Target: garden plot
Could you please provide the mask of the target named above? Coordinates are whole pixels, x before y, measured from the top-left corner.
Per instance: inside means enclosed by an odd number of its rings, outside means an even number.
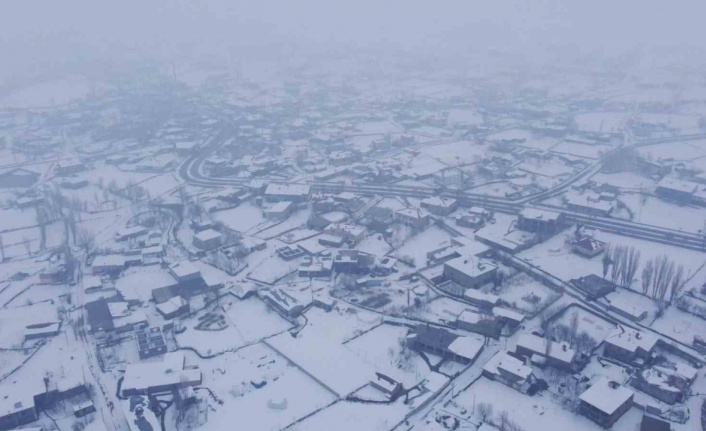
[[[381,257],[389,253],[392,248],[384,238],[379,234],[375,234],[365,237],[356,247],[356,249],[368,253]]]
[[[447,297],[439,297],[425,305],[421,311],[417,313],[418,317],[431,322],[442,323],[455,322],[456,318],[466,309],[471,307],[465,304]]]
[[[396,258],[413,264],[418,268],[426,266],[427,260],[427,253],[444,245],[452,236],[446,231],[436,226],[432,226],[424,231],[406,240],[392,255]]]
[[[430,371],[427,365],[420,356],[403,347],[402,342],[409,332],[408,327],[383,324],[346,343],[345,346],[366,362],[379,369],[378,371],[401,382],[405,388],[411,388],[423,379]]]
[[[552,326],[562,325],[568,328],[572,327],[572,322],[576,315],[577,329],[577,334],[584,332],[599,344],[614,330],[616,326],[610,322],[576,305],[571,305],[563,310],[561,315],[557,319],[552,322]]]
[[[276,255],[262,261],[254,267],[247,275],[249,279],[266,284],[273,285],[288,275],[295,272],[298,269],[301,258],[298,258],[287,261]]]
[[[472,406],[482,402],[491,406],[493,411],[493,421],[498,423],[498,416],[506,411],[510,421],[519,425],[526,431],[543,431],[556,429],[556,424],[571,424],[571,431],[598,431],[603,429],[586,418],[575,414],[554,403],[550,394],[546,392],[530,397],[498,382],[492,381],[483,377],[473,384],[470,388],[459,395],[455,402],[461,405]]]
[[[238,348],[258,341],[262,339],[289,330],[290,324],[259,300],[253,298],[241,301],[227,297],[221,300],[222,306],[211,311],[193,316],[182,323],[187,328],[185,332],[176,335],[176,340],[181,347],[192,347],[202,354],[206,355]]]
[[[5,231],[23,228],[31,227],[36,225],[36,211],[32,208],[26,209],[8,208],[0,209],[0,220],[2,220],[2,225],[1,229],[3,232],[3,238],[4,240]]]
[[[697,233],[704,229],[704,220],[706,220],[706,208],[689,206],[682,206],[667,202],[652,196],[647,197],[643,204],[643,197],[638,194],[622,194],[617,198],[627,205],[633,214],[633,221],[644,224],[679,230],[687,232]]]
[[[256,230],[255,235],[264,239],[268,239],[276,237],[296,228],[303,226],[306,222],[309,215],[308,211],[298,211],[282,222],[273,225],[263,230]]]
[[[503,302],[520,311],[527,314],[533,314],[544,308],[548,302],[561,295],[523,272],[505,280],[499,288],[494,289],[492,293],[500,296]]]
[[[693,342],[694,335],[699,335],[703,337],[706,332],[706,320],[697,317],[684,311],[680,310],[673,305],[665,311],[663,316],[655,320],[651,325],[652,329],[689,345]]]
[[[652,190],[656,185],[656,181],[633,172],[623,172],[608,174],[599,172],[590,177],[589,179],[598,183],[611,185],[619,188],[622,190],[628,190],[639,191],[643,190],[646,192]],[[621,195],[618,199],[622,200],[626,195]]]
[[[607,133],[619,131],[623,129],[626,119],[626,114],[623,112],[591,112],[577,115],[573,118],[579,131],[600,132]]]
[[[592,274],[602,276],[603,270],[600,256],[592,259],[584,258],[571,252],[566,239],[571,236],[571,232],[567,230],[538,245],[518,253],[519,257],[551,273],[564,281]],[[661,256],[666,255],[678,265],[683,265],[685,274],[694,273],[706,262],[706,255],[700,252],[667,245],[654,246],[653,242],[618,235],[606,232],[596,232],[596,238],[610,244],[614,247],[619,245],[633,246],[641,252],[640,264],[630,288],[634,290],[640,291],[642,269],[648,260]]]
[[[377,316],[366,316],[373,321],[356,321],[338,311],[326,313],[313,308],[307,315],[308,323],[295,339],[288,333],[280,334],[267,340],[267,343],[292,362],[312,375],[339,396],[345,396],[365,386],[375,375],[376,368],[363,360],[355,354],[342,343],[347,339],[371,327],[380,320]]]
[[[409,413],[414,406],[404,404],[402,397],[393,404],[365,404],[345,401],[341,401],[307,418],[300,423],[298,430],[315,431],[324,431],[339,430],[343,431],[364,430],[389,430],[403,419],[405,415]],[[414,405],[418,405],[423,399],[428,399],[432,393],[428,392],[421,397],[416,399]]]
[[[551,149],[553,152],[567,154],[586,158],[596,160],[600,158],[602,154],[609,152],[613,148],[609,145],[589,144],[585,144],[574,142],[568,142],[564,141]]]
[[[257,344],[233,353],[226,353],[209,360],[199,362],[203,377],[202,386],[209,389],[215,397],[208,397],[209,409],[207,423],[200,428],[206,431],[218,431],[232,428],[234,424],[243,429],[258,431],[279,430],[317,410],[330,404],[335,400],[335,396],[329,392],[300,370],[290,365],[288,361],[263,344]]]
[[[26,306],[0,309],[0,347],[5,348],[18,348],[22,347],[24,343],[25,329],[29,325],[59,322],[59,317],[55,306],[48,303],[42,303]]]
[[[461,164],[467,164],[480,162],[485,155],[487,148],[469,141],[462,141],[438,145],[421,148],[421,155],[431,158],[444,164],[451,164],[454,166]]]
[[[224,224],[228,228],[243,233],[249,231],[266,222],[261,209],[250,202],[245,202],[237,207],[221,211],[214,213],[214,219]]]

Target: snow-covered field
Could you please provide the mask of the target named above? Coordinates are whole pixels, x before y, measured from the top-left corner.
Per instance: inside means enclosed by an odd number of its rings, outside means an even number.
[[[187,327],[186,331],[176,336],[179,345],[183,347],[191,347],[205,355],[209,355],[241,347],[270,336],[280,333],[285,333],[291,325],[276,313],[268,309],[266,305],[258,299],[252,298],[242,301],[227,296],[220,301],[221,306],[210,313],[224,316],[227,327],[222,330],[199,330],[194,327],[200,323],[199,317],[204,316],[201,312],[182,323]]]

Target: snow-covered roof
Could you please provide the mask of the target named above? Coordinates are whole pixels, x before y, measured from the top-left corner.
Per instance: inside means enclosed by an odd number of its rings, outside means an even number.
[[[136,363],[130,364],[126,367],[122,388],[122,392],[145,391],[152,388],[191,383],[196,385],[201,379],[201,371],[197,368],[184,369],[185,357],[183,352],[176,351],[165,354],[164,359],[160,362]]]
[[[482,339],[473,337],[463,336],[457,338],[448,346],[448,350],[455,354],[464,358],[473,359],[478,355],[483,348],[484,343]]]
[[[483,367],[484,370],[492,374],[499,374],[501,370],[507,373],[515,376],[523,380],[529,378],[532,373],[532,368],[526,365],[520,360],[510,355],[505,351],[500,351],[489,360],[486,363]]]
[[[111,254],[109,255],[99,255],[94,258],[92,264],[93,267],[100,266],[124,266],[125,262],[125,258],[123,255],[115,254]]]
[[[573,362],[576,352],[569,347],[568,343],[561,342],[552,342],[547,349],[547,339],[530,333],[525,333],[521,334],[517,342],[517,347],[522,347],[535,353],[553,358],[565,363],[569,364]],[[548,355],[547,350],[549,350]]]
[[[217,231],[212,229],[208,229],[202,231],[195,234],[194,237],[195,238],[200,241],[205,242],[216,239],[221,237],[221,234]]]
[[[580,400],[609,415],[611,415],[632,398],[634,394],[632,391],[614,382],[605,377],[600,377],[592,386],[580,395]]]
[[[643,332],[627,327],[620,325],[613,330],[613,331],[605,340],[605,342],[631,352],[636,352],[640,348],[648,352],[650,352],[656,345],[658,341],[657,337],[651,334]]]
[[[492,309],[492,313],[494,316],[503,318],[515,321],[520,322],[524,321],[525,316],[518,312],[505,308],[496,306]]]
[[[311,189],[309,185],[303,184],[289,184],[269,183],[265,191],[265,195],[277,195],[300,196],[305,196],[309,194]]]
[[[474,289],[467,289],[464,293],[463,297],[472,301],[479,301],[488,302],[492,304],[498,304],[501,298],[496,295],[485,293],[481,291]]]
[[[542,210],[534,208],[526,208],[521,211],[520,216],[526,219],[542,220],[546,220],[548,221],[552,220],[556,221],[560,217],[561,213],[552,211]]]
[[[178,278],[182,278],[198,274],[200,274],[200,270],[191,262],[186,260],[171,265],[169,268],[172,273]]]
[[[696,189],[698,185],[696,183],[685,181],[672,177],[665,177],[657,184],[657,188],[658,188],[686,193],[693,193]]]
[[[477,277],[497,269],[497,266],[486,260],[467,256],[461,256],[445,262],[445,265],[459,272],[472,277]]]

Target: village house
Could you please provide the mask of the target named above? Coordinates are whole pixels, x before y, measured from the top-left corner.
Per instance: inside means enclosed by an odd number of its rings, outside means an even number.
[[[613,283],[594,274],[589,274],[591,275],[583,276],[577,279],[571,279],[569,282],[584,293],[589,300],[596,300],[605,296],[615,291],[616,287]]]
[[[221,245],[222,235],[217,231],[212,229],[208,229],[194,234],[192,243],[194,247],[198,248],[205,251],[211,250],[220,246]]]
[[[273,288],[271,289],[264,289],[259,291],[258,294],[263,301],[269,306],[282,315],[289,318],[295,318],[301,314],[312,302],[303,302],[298,296],[296,297],[291,293],[279,288]]]
[[[444,263],[443,274],[446,279],[450,280],[466,289],[476,289],[494,280],[498,267],[490,262],[484,259],[467,256],[461,256]]]
[[[136,331],[135,338],[137,344],[138,352],[140,359],[143,360],[162,355],[167,352],[167,346],[165,342],[163,334],[159,327],[154,327],[150,328],[147,328]]]
[[[403,387],[401,383],[382,373],[376,372],[376,376],[374,380],[373,378],[370,383],[372,387],[378,390],[384,394],[388,399],[393,400],[397,399],[403,392]]]
[[[651,334],[639,331],[638,330],[618,325],[615,329],[604,341],[604,356],[612,358],[630,364],[642,364],[651,357],[658,342],[658,338]]]
[[[483,349],[483,340],[471,337],[466,337],[458,336],[444,329],[422,325],[418,325],[407,338],[407,344],[411,349],[428,353],[435,355],[464,364],[470,364],[476,359]]]
[[[564,342],[550,342],[545,338],[529,333],[525,333],[520,335],[516,345],[516,355],[530,358],[532,362],[538,365],[545,365],[568,371],[572,371],[574,367],[576,359],[576,352],[570,348],[568,343]]]
[[[139,237],[146,234],[149,230],[147,228],[139,225],[132,227],[121,229],[116,232],[115,237],[116,241],[125,241],[130,239]]]
[[[23,168],[12,168],[0,173],[0,188],[28,188],[34,185],[40,179],[40,174],[36,172]]]
[[[698,185],[695,183],[685,181],[672,177],[666,177],[657,184],[655,191],[657,196],[667,201],[675,202],[684,205],[692,203],[693,197]]]
[[[457,207],[457,201],[454,199],[438,197],[439,196],[432,196],[421,201],[420,207],[433,214],[439,216],[444,216],[448,215],[454,211]]]
[[[588,258],[592,258],[599,255],[605,251],[605,243],[603,242],[587,236],[572,242],[571,247],[572,252],[584,257]]]
[[[605,377],[601,377],[579,396],[579,412],[599,425],[605,428],[612,426],[619,418],[629,410],[633,403],[634,392]]]
[[[512,356],[506,351],[499,351],[489,360],[484,364],[482,373],[486,378],[497,381],[521,392],[526,394],[529,390],[535,378],[531,367],[527,366],[520,360]]]
[[[431,220],[430,215],[425,209],[404,208],[395,212],[395,219],[400,223],[419,230],[426,228],[429,224]]]
[[[522,210],[517,219],[517,228],[520,230],[530,232],[537,234],[542,238],[547,238],[557,233],[563,228],[565,217],[563,213],[551,211],[540,210],[532,208],[527,208]]]
[[[124,269],[126,264],[124,255],[114,254],[108,255],[98,255],[94,257],[91,266],[92,275],[110,274],[114,274],[118,273]]]
[[[185,367],[185,356],[183,352],[176,351],[165,354],[163,360],[159,362],[133,363],[127,365],[121,387],[121,393],[123,397],[134,395],[145,395],[173,391],[188,386],[200,385],[202,377],[200,370],[196,367]]]
[[[672,405],[678,402],[684,402],[689,388],[696,378],[697,370],[685,364],[680,364],[673,368],[669,368],[662,366],[656,366],[641,370],[634,374],[630,381],[631,385],[639,390],[665,403]]]
[[[270,183],[267,187],[264,193],[264,197],[267,202],[272,203],[284,201],[299,203],[305,202],[309,200],[311,193],[311,186],[304,184],[286,184]]]
[[[499,339],[502,328],[498,321],[491,315],[477,313],[467,309],[457,316],[455,323],[457,328],[496,339]]]

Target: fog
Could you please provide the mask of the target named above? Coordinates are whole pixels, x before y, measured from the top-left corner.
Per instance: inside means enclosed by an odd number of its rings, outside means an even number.
[[[288,58],[333,53],[343,55],[351,50],[399,53],[422,59],[432,56],[455,59],[461,64],[486,62],[489,52],[505,52],[508,65],[584,60],[589,63],[633,53],[632,65],[690,65],[700,60],[705,30],[702,21],[706,8],[703,2],[691,0],[665,1],[564,1],[542,0],[494,2],[395,0],[325,1],[200,1],[177,0],[105,2],[75,0],[30,2],[10,0],[3,3],[0,24],[2,31],[3,76],[43,74],[56,70],[79,72],[123,65],[134,62],[190,63],[228,61],[234,58]]]

